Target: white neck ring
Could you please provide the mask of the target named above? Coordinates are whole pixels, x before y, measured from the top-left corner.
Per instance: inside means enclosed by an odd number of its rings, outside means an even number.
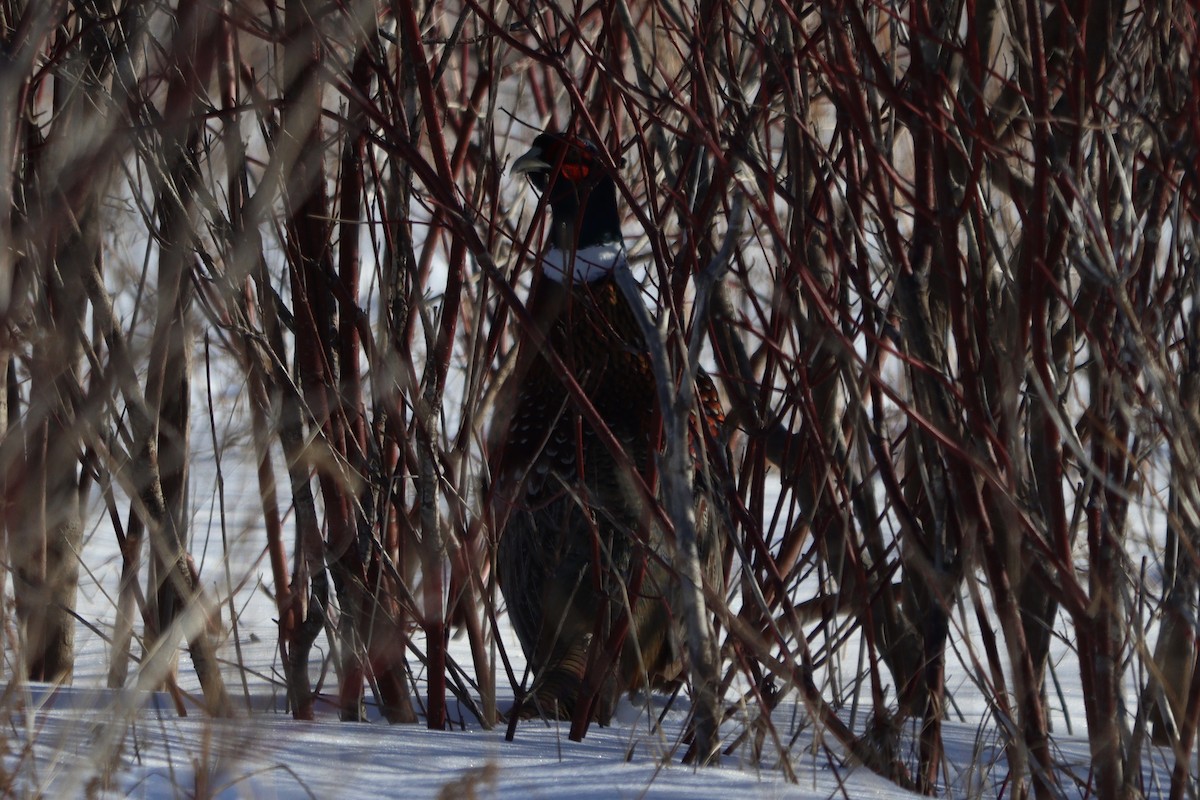
[[[623,243],[615,242],[590,246],[576,251],[573,255],[557,248],[551,249],[545,256],[542,262],[543,273],[546,277],[559,283],[589,283],[603,279],[626,260]]]

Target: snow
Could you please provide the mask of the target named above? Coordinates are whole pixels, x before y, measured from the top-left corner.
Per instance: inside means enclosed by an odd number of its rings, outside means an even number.
[[[221,798],[381,797],[609,798],[614,797],[698,798],[704,797],[821,798],[840,796],[883,799],[909,796],[865,769],[834,764],[818,749],[795,760],[800,785],[788,784],[778,771],[732,762],[720,768],[698,769],[679,763],[680,711],[658,732],[650,732],[645,723],[592,729],[583,742],[569,742],[564,726],[533,721],[520,724],[513,742],[506,742],[504,730],[431,731],[421,726],[392,726],[383,722],[341,723],[327,709],[315,722],[296,722],[283,712],[259,710],[235,720],[211,720],[196,712],[180,718],[167,695],[32,686],[21,705],[28,713],[14,714],[7,768],[21,777],[26,788],[41,787],[48,796],[77,797],[102,789],[101,795],[158,798],[208,794]]]
[[[72,686],[11,683],[0,705],[2,772],[16,796],[173,798],[177,797],[272,798],[476,797],[481,798],[719,798],[728,796],[774,798],[896,798],[909,796],[866,769],[831,757],[829,747],[813,746],[813,730],[801,730],[790,756],[799,784],[788,783],[768,745],[762,764],[750,763],[742,752],[727,756],[720,768],[699,769],[681,763],[687,700],[653,696],[647,706],[624,700],[611,727],[593,726],[581,743],[568,740],[568,723],[521,722],[508,742],[505,725],[486,731],[468,712],[450,704],[451,731],[431,731],[422,725],[388,725],[368,703],[368,723],[343,723],[331,703],[318,703],[317,721],[294,721],[286,710],[280,682],[268,567],[261,555],[265,534],[255,525],[253,471],[233,446],[221,455],[222,488],[218,488],[215,453],[198,451],[194,467],[193,547],[209,596],[219,600],[229,637],[228,595],[232,586],[239,647],[229,638],[221,647],[228,689],[241,710],[233,721],[207,718],[194,700],[199,691],[186,651],[180,650],[178,676],[187,716],[180,716],[170,694],[105,688],[120,559],[115,537],[99,506],[88,514],[94,525],[84,544],[85,571],[79,593],[76,675]],[[775,722],[789,739],[805,724],[804,714],[789,706]],[[454,640],[450,656],[470,665],[465,642]],[[519,675],[519,650],[510,631],[502,631]],[[500,677],[501,709],[512,703],[512,691]],[[222,492],[226,527],[220,526]],[[332,675],[323,690],[332,692]],[[126,685],[136,686],[136,671]]]
[[[430,731],[422,725],[388,725],[368,703],[370,722],[342,723],[330,703],[319,704],[316,722],[294,721],[285,709],[279,674],[268,567],[261,555],[265,536],[256,523],[253,470],[234,446],[221,455],[223,490],[217,487],[214,452],[198,452],[194,469],[194,548],[209,595],[219,601],[229,639],[221,647],[228,687],[242,711],[234,720],[211,720],[189,699],[182,717],[169,694],[104,688],[120,558],[104,514],[93,508],[95,527],[84,546],[85,574],[80,592],[77,670],[72,687],[10,684],[1,703],[0,792],[17,796],[166,798],[204,796],[227,798],[635,798],[854,798],[888,800],[912,796],[853,761],[831,735],[826,737],[790,695],[772,718],[797,781],[789,783],[770,738],[756,761],[744,745],[725,757],[720,768],[698,769],[681,763],[687,701],[655,696],[645,705],[624,701],[611,728],[592,727],[582,742],[569,742],[566,724],[525,720],[507,742],[505,726],[486,731],[469,713],[451,704],[452,731]],[[940,791],[943,797],[1008,797],[1001,726],[973,682],[971,646],[977,635],[974,615],[960,612],[946,679],[953,702],[943,731],[949,765]],[[1063,669],[1061,688],[1074,726],[1068,732],[1063,715],[1056,715],[1054,740],[1065,797],[1089,796],[1090,768],[1077,669]],[[1145,761],[1148,787],[1168,785],[1170,754],[1149,752]],[[179,686],[187,699],[199,692],[188,656],[180,653]],[[858,648],[842,647],[838,669],[853,673]],[[511,631],[501,631],[518,675],[524,669]],[[471,664],[464,641],[454,640],[450,655],[461,664]],[[733,719],[723,731],[726,744],[744,730],[744,719]],[[850,723],[860,731],[870,711],[859,704]],[[501,709],[512,703],[512,691],[500,676]],[[235,633],[228,624],[230,591],[238,622]],[[1070,658],[1068,643],[1057,642],[1055,660]],[[335,679],[329,675],[322,690],[332,692]]]

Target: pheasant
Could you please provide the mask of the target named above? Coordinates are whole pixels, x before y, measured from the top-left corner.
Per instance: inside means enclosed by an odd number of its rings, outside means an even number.
[[[573,719],[592,662],[589,718],[606,725],[621,693],[641,688],[668,689],[679,683],[683,664],[678,621],[670,609],[677,581],[672,575],[670,545],[653,508],[662,425],[650,355],[634,314],[614,279],[613,270],[626,263],[615,184],[595,145],[581,138],[546,131],[535,138],[532,149],[514,162],[511,173],[526,176],[551,208],[550,245],[540,262],[527,308],[541,337],[522,334],[507,409],[498,414],[489,437],[492,522],[498,536],[495,565],[509,616],[534,677],[520,714]],[[698,537],[705,575],[715,586],[722,572],[722,521],[703,477],[696,478]],[[699,382],[705,426],[710,434],[721,424],[719,400],[712,382],[704,375]],[[577,398],[580,389],[594,410],[593,416]],[[706,434],[693,418],[692,439]],[[605,428],[592,424],[597,414]]]

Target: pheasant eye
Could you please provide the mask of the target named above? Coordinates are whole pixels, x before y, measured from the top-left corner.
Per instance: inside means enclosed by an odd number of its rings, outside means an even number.
[[[564,178],[573,182],[580,182],[588,177],[590,170],[588,165],[580,163],[564,163],[561,168],[561,174]]]

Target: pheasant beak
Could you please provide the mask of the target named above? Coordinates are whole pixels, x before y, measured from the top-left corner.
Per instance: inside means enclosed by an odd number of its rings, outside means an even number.
[[[540,172],[550,172],[555,165],[549,163],[544,159],[542,149],[539,147],[535,147],[515,160],[510,168],[510,172],[515,175],[528,174]]]

